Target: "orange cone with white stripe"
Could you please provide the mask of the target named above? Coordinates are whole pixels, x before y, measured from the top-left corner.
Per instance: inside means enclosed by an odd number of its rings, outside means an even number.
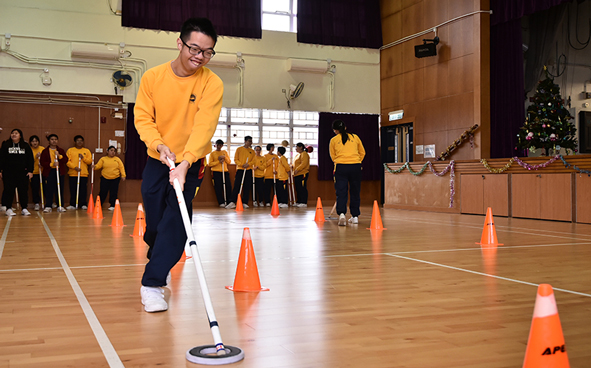
[[[255,255],[249,228],[244,228],[239,258],[234,282],[233,286],[226,286],[227,289],[234,291],[252,292],[255,291],[268,291],[268,288],[261,287]]]
[[[315,217],[314,221],[319,222],[325,222],[324,212],[323,209],[321,199],[322,198],[318,197],[317,202]]]
[[[383,227],[383,225],[377,200],[374,200],[374,202],[372,214],[372,219],[370,224],[370,228],[366,228],[368,229],[373,230],[385,230],[387,229]]]
[[[136,219],[133,232],[130,236],[143,238],[146,228],[145,216],[142,204],[140,203],[138,206],[137,214],[136,215]]]
[[[120,200],[116,199],[116,202],[113,216],[111,225],[109,226],[117,227],[121,227],[125,226],[123,222],[121,210],[119,201]]]
[[[548,284],[540,284],[538,288],[533,317],[524,360],[523,368],[570,368],[564,338],[552,286]]]
[[[495,227],[492,213],[492,209],[488,206],[485,221],[481,238],[481,242],[475,244],[486,245],[504,245],[499,243],[498,243],[496,231]]]
[[[93,214],[93,219],[103,219],[104,217],[102,211],[102,205],[100,200],[100,196],[97,196],[96,202]]]

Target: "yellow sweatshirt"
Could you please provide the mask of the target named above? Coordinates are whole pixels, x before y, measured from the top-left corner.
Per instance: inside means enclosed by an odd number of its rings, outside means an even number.
[[[256,154],[254,150],[249,148],[242,146],[237,149],[235,153],[234,160],[237,170],[244,170],[243,165],[247,163],[248,158],[248,166],[245,170],[251,170],[252,166],[251,164]]]
[[[256,156],[253,160],[253,167],[256,166],[257,168],[254,172],[255,179],[256,178],[263,178],[265,174],[265,169],[267,165],[267,159],[263,156]]]
[[[354,164],[361,163],[363,160],[365,155],[365,151],[361,141],[357,135],[348,133],[349,138],[344,146],[342,143],[342,138],[340,133],[331,139],[329,147],[330,156],[335,165],[338,164]]]
[[[275,154],[269,153],[264,156],[267,162],[266,165],[264,175],[265,179],[273,179],[274,177],[273,171],[276,171],[278,163],[279,163],[278,158],[279,157]],[[275,159],[273,162],[273,158]]]
[[[44,147],[42,146],[38,146],[37,148],[33,148],[31,147],[33,153],[34,161],[34,169],[33,174],[39,174],[39,157],[37,157],[37,154],[40,154],[44,149]]]
[[[206,67],[201,67],[192,75],[188,77],[178,77],[172,70],[171,61],[147,70],[142,77],[134,111],[135,117],[135,126],[142,140],[147,146],[149,156],[158,160],[160,156],[156,149],[159,144],[165,144],[177,157],[177,162],[185,160],[192,164],[212,151],[211,140],[217,126],[222,105],[223,89],[223,83],[219,77]]]
[[[285,156],[281,156],[279,159],[279,163],[277,169],[277,180],[288,180],[289,176],[288,174],[290,171],[290,167],[287,160]]]
[[[66,155],[68,158],[67,167],[68,165],[68,176],[77,176],[78,172],[74,169],[78,167],[79,158],[79,154],[84,155],[80,163],[80,169],[81,167],[80,176],[83,177],[88,177],[89,171],[87,166],[92,164],[92,155],[89,149],[82,147],[84,148],[79,149],[75,147],[72,147],[67,150]]]
[[[297,176],[306,174],[309,172],[310,164],[310,158],[308,152],[304,151],[303,152],[296,155],[294,162],[294,175],[298,175]]]
[[[223,172],[228,172],[228,166],[231,162],[228,154],[227,151],[223,150],[218,151],[216,150],[211,153],[209,157],[209,161],[208,165],[211,169],[211,171],[220,172],[225,171]],[[224,165],[221,164],[219,160],[220,155],[221,156],[225,156],[224,163]]]
[[[98,162],[95,166],[95,170],[99,170],[102,169],[101,175],[106,179],[115,179],[119,177],[126,177],[124,166],[122,162],[119,157],[113,157],[103,156]]]

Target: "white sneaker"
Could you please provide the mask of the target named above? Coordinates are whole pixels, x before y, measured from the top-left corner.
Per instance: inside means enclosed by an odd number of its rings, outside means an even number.
[[[80,208],[83,210],[87,210],[89,208],[85,205],[84,205]]]
[[[34,209],[35,211],[39,211],[40,210],[40,206],[37,202],[37,204],[35,204]]]
[[[358,217],[353,217],[349,218],[348,222],[351,224],[358,224]]]
[[[115,207],[109,207],[108,210],[110,211],[114,211]]]
[[[169,286],[171,282],[171,273],[169,270],[169,272],[166,279],[166,286]]]
[[[31,213],[27,210],[29,209],[24,208],[21,212],[22,215],[25,216],[31,216]]]
[[[58,207],[57,212],[66,212],[66,209],[63,207]]]
[[[247,204],[243,204],[243,208],[246,209],[250,208],[249,207]]]
[[[44,208],[43,212],[46,213],[50,213],[52,212],[52,208],[51,207],[48,207]]]
[[[258,207],[258,204],[255,200],[253,203],[253,207]]]
[[[236,206],[234,202],[230,202],[227,206],[224,207],[227,209],[232,209],[236,208]]]
[[[300,203],[296,205],[298,206],[296,207],[302,208],[306,208],[308,207],[307,203]]]
[[[286,208],[290,207],[287,205],[289,204],[282,203],[278,204],[278,207],[281,208]]]
[[[227,206],[223,203],[219,205],[220,208],[224,208]]]
[[[169,308],[164,298],[164,292],[162,288],[158,287],[150,287],[142,286],[140,290],[141,297],[141,301],[144,306],[144,310],[150,313],[162,311],[165,311]]]
[[[266,203],[266,207],[271,207],[271,204],[270,203]]]
[[[14,209],[10,208],[6,210],[6,216],[16,216],[16,213],[12,210]]]
[[[266,206],[263,204],[265,203],[261,201],[260,203],[259,201],[259,206],[262,207]]]
[[[338,225],[341,226],[346,226],[347,220],[345,214],[340,214],[339,216]]]
[[[74,206],[70,206],[72,205],[68,206],[65,208],[68,210],[76,210],[76,207]]]
[[[5,206],[0,206],[0,211],[4,212],[5,211],[7,210],[7,207]]]

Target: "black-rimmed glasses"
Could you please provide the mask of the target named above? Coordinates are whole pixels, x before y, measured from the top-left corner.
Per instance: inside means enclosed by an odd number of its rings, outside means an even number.
[[[213,57],[215,55],[215,51],[213,50],[203,50],[197,47],[195,47],[188,45],[185,41],[181,39],[181,42],[189,49],[189,53],[193,55],[198,55],[201,53],[204,57],[209,59]]]

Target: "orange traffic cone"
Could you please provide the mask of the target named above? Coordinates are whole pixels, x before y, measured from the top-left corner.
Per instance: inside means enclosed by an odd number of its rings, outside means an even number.
[[[540,284],[538,288],[531,327],[523,365],[523,368],[570,368],[565,343],[556,303],[552,287],[548,284]]]
[[[119,201],[117,198],[116,201],[113,217],[112,222],[110,226],[117,227],[121,227],[125,226],[123,222],[121,210]]]
[[[130,236],[135,237],[143,237],[146,229],[145,217],[143,207],[141,203],[138,206],[137,214],[136,215],[136,219],[133,232]]]
[[[320,197],[318,197],[317,202],[315,217],[314,221],[319,222],[324,222],[326,221],[324,215],[324,213]]]
[[[383,227],[383,225],[377,200],[374,200],[374,202],[372,214],[372,218],[370,226],[371,227],[366,229],[375,230],[385,230],[387,229]]]
[[[268,288],[261,287],[254,251],[249,228],[244,228],[239,258],[234,282],[234,286],[226,286],[227,289],[234,291],[269,291]]]
[[[272,216],[279,216],[280,214],[279,208],[278,205],[277,197],[275,194],[274,196],[271,213]]]
[[[494,222],[492,213],[492,209],[488,206],[485,221],[481,238],[481,242],[475,244],[486,245],[504,245],[499,243],[498,242]]]
[[[88,203],[87,214],[91,214],[91,216],[94,212],[94,205],[92,193],[91,192]]]
[[[103,219],[104,217],[102,211],[102,205],[100,200],[100,196],[97,196],[97,197],[93,214],[93,219]]]
[[[241,195],[239,192],[236,205],[236,211],[244,211]]]

